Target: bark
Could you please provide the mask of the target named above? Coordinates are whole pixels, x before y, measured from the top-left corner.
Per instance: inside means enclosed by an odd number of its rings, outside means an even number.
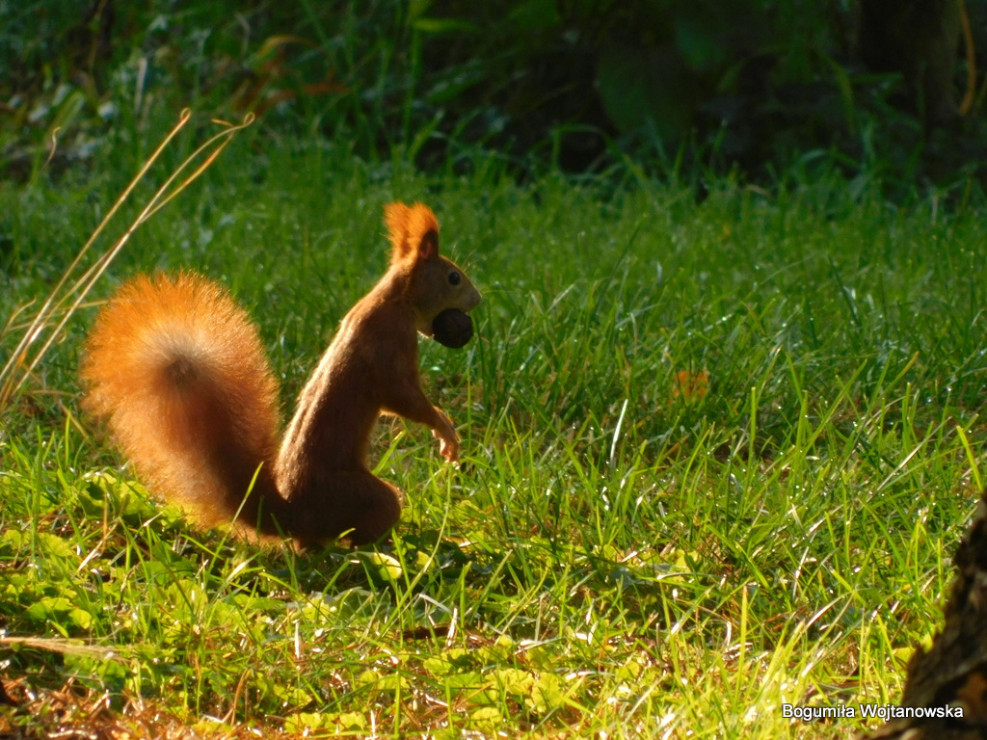
[[[955,556],[957,573],[945,611],[945,624],[928,651],[919,648],[909,662],[901,707],[957,707],[963,710],[963,718],[912,718],[892,721],[866,737],[872,740],[987,740],[987,490],[978,505],[974,520]]]

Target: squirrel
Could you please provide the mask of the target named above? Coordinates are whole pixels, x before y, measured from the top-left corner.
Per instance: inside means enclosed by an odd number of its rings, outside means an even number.
[[[300,549],[342,541],[354,545],[373,543],[387,534],[399,519],[403,495],[397,487],[372,475],[368,463],[371,430],[380,414],[398,415],[429,426],[440,441],[440,454],[449,462],[457,462],[460,440],[448,416],[428,400],[419,383],[417,332],[451,346],[462,346],[472,336],[472,323],[467,314],[482,298],[461,268],[438,253],[438,221],[426,204],[391,203],[384,212],[391,245],[390,267],[373,288],[349,311],[298,398],[297,408],[279,444],[278,389],[254,324],[222,287],[197,274],[139,276],[124,284],[100,311],[84,346],[81,377],[88,387],[82,407],[105,421],[112,436],[152,491],[186,509],[204,526],[232,523],[238,534],[259,539],[290,537]]]

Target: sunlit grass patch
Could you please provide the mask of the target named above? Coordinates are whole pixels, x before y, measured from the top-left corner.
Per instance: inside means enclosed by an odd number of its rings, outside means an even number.
[[[783,717],[782,705],[840,707],[896,701],[909,651],[935,632],[954,547],[978,497],[984,448],[983,204],[950,214],[923,201],[892,208],[875,193],[848,194],[837,182],[796,184],[773,195],[724,181],[700,205],[679,185],[601,179],[575,184],[554,173],[520,187],[478,158],[475,176],[421,175],[398,163],[362,163],[335,147],[296,145],[253,157],[223,157],[185,195],[147,223],[96,291],[102,297],[134,270],[196,268],[227,284],[260,325],[288,407],[339,318],[385,268],[380,206],[391,199],[428,200],[440,216],[444,249],[466,265],[484,293],[475,341],[458,353],[423,342],[421,372],[429,393],[455,419],[463,437],[462,466],[445,466],[425,429],[385,420],[375,439],[374,460],[407,493],[407,507],[392,540],[373,549],[298,554],[192,529],[177,512],[154,502],[77,410],[76,356],[88,316],[80,312],[25,385],[0,436],[0,567],[3,681],[20,705],[1,709],[4,722],[39,728],[31,703],[66,691],[88,712],[78,723],[136,721],[148,707],[203,734],[404,736],[843,737],[868,724],[858,716],[811,723]],[[25,193],[1,188],[3,230],[17,236],[21,258],[1,279],[4,314],[41,296],[74,245],[49,238],[38,214],[49,195],[61,205],[51,229],[84,235],[99,222],[90,202],[110,203],[117,187],[97,180],[83,199],[79,182],[33,182]]]

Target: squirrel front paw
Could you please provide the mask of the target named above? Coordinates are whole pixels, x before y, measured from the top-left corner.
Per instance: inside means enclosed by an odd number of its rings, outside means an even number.
[[[459,447],[460,439],[448,417],[442,413],[439,426],[433,428],[432,432],[433,436],[440,440],[440,453],[448,462],[453,463],[458,462],[459,456]]]
[[[440,454],[450,463],[457,463],[459,459],[458,453],[459,451],[459,444],[458,440],[451,441],[444,438],[440,440]]]

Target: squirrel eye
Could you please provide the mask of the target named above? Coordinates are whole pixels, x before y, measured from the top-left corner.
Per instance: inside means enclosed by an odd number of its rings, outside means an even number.
[[[461,281],[461,274],[455,271],[451,271],[448,277],[449,283],[454,286],[459,285]]]

